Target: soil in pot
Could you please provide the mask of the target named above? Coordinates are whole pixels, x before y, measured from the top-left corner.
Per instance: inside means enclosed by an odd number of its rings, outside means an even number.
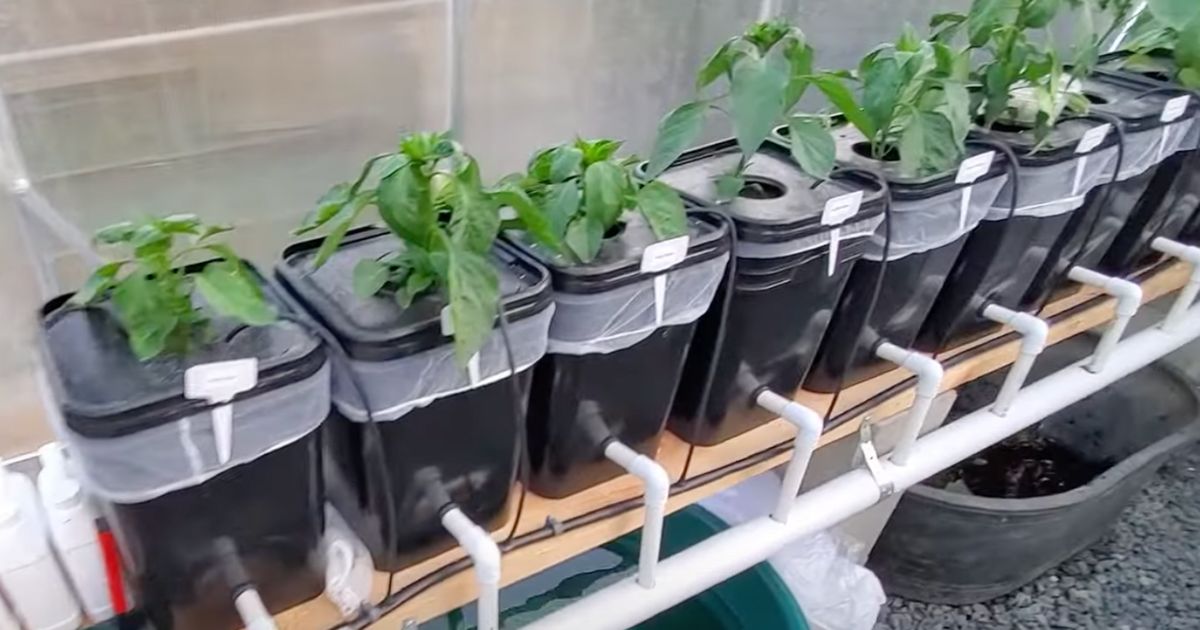
[[[837,129],[839,159],[884,173],[892,194],[892,231],[885,258],[885,225],[878,227],[861,259],[856,263],[804,386],[808,390],[828,393],[856,384],[895,367],[875,357],[874,348],[884,340],[905,348],[911,346],[971,232],[985,216],[1006,181],[1002,160],[994,160],[991,169],[971,185],[956,184],[954,170],[918,179],[901,175],[898,164],[869,160],[852,148],[861,141],[861,136],[848,126]],[[962,215],[963,190],[969,186],[971,190],[966,215]],[[880,295],[874,309],[870,308],[871,297],[881,281]],[[972,146],[972,156],[983,151]]]
[[[728,258],[728,239],[724,225],[712,216],[690,215],[687,252],[679,263],[661,272],[642,271],[642,256],[658,240],[640,215],[629,216],[623,229],[605,240],[595,261],[577,265],[524,243],[520,234],[510,234],[517,246],[549,269],[556,308],[549,335],[548,351],[535,368],[528,417],[528,444],[531,469],[530,488],[540,495],[559,499],[621,475],[625,471],[604,457],[603,449],[613,439],[654,458],[698,318],[707,310],[722,279]]]
[[[797,168],[785,148],[768,143],[751,160],[747,170],[748,185],[737,199],[714,207],[729,216],[737,230],[735,275],[723,282],[708,312],[701,319],[671,412],[670,430],[686,441],[707,446],[718,443],[772,420],[777,416],[758,407],[753,399],[763,387],[790,397],[806,375],[855,261],[861,256],[881,220],[885,199],[878,183],[856,174],[838,173],[821,183]],[[711,206],[718,200],[713,178],[734,168],[741,156],[734,140],[727,140],[689,151],[660,178],[694,201]],[[835,226],[820,224],[826,202],[859,191],[865,193],[856,213]],[[728,317],[722,322],[722,304],[729,297]],[[718,350],[717,337],[723,332],[724,338]],[[837,242],[834,246],[832,229],[837,228]]]
[[[1111,461],[1093,461],[1085,458],[1053,439],[1030,432],[1025,432],[995,445],[969,460],[930,479],[928,485],[944,489],[961,483],[971,495],[995,498],[1022,498],[1046,496],[1057,494],[1083,486],[1112,465]]]
[[[1041,140],[1030,130],[1004,128],[974,132],[977,138],[1001,142],[1011,148],[1018,157],[1017,182],[1006,183],[985,217],[972,232],[923,324],[916,343],[918,350],[935,353],[969,342],[987,334],[999,326],[980,315],[988,303],[1016,309],[1052,250],[1052,246],[1070,223],[1071,216],[1082,205],[1087,191],[1103,181],[1104,171],[1115,160],[1117,137],[1112,131],[1081,153],[1077,151],[1089,131],[1101,126],[1100,122],[1089,120],[1067,120],[1059,123]],[[1018,197],[1012,198],[1016,183],[1020,183]]]
[[[440,523],[440,511],[451,502],[481,526],[499,526],[504,520],[510,491],[517,471],[520,420],[516,409],[524,407],[531,367],[544,352],[551,312],[546,270],[520,256],[501,242],[493,248],[493,261],[499,273],[502,306],[510,324],[507,339],[495,329],[471,364],[463,367],[454,359],[452,339],[441,331],[440,316],[445,304],[439,294],[425,294],[403,309],[388,295],[362,299],[352,292],[350,277],[360,258],[381,256],[403,245],[387,232],[371,229],[351,234],[326,264],[313,272],[309,263],[320,241],[303,242],[287,249],[276,273],[296,301],[342,343],[350,359],[346,376],[335,380],[333,395],[334,411],[325,429],[327,461],[326,480],[331,500],[371,551],[377,570],[398,571],[455,545]],[[512,351],[516,376],[511,373],[506,350]]]
[[[212,317],[212,343],[184,357],[164,356],[142,363],[133,355],[106,302],[84,310],[61,309],[66,297],[48,303],[43,321],[45,348],[64,422],[63,432],[75,462],[114,528],[135,598],[158,628],[213,629],[241,627],[225,576],[240,568],[258,590],[269,611],[280,612],[322,593],[323,569],[319,548],[324,529],[323,493],[319,428],[328,416],[330,372],[322,344],[301,327],[283,320],[266,327],[245,328],[221,317]],[[184,397],[183,374],[191,365],[250,357],[258,359],[258,385],[234,398],[229,460],[222,461],[212,424],[211,405]],[[286,312],[278,294],[264,286],[267,299]]]

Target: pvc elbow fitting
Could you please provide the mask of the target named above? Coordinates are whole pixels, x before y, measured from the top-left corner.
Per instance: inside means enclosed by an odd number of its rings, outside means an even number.
[[[764,389],[756,396],[756,403],[765,409],[776,414],[797,428],[802,435],[819,437],[823,430],[823,421],[820,415],[813,410],[799,403],[778,394],[768,389]]]
[[[1016,311],[994,304],[990,304],[983,310],[983,315],[987,318],[1012,328],[1022,335],[1021,353],[1026,354],[1039,354],[1044,348],[1048,340],[1049,332],[1049,324],[1043,320],[1027,313]]]
[[[1068,276],[1071,280],[1084,284],[1097,287],[1107,294],[1117,298],[1116,314],[1121,317],[1132,317],[1140,307],[1143,299],[1143,293],[1141,287],[1136,283],[1120,278],[1109,276],[1081,267],[1074,267],[1069,271]]]
[[[941,382],[944,377],[944,368],[941,363],[929,356],[915,351],[905,349],[885,341],[876,348],[876,355],[899,366],[917,376],[916,396],[926,398],[931,398],[937,395]]]

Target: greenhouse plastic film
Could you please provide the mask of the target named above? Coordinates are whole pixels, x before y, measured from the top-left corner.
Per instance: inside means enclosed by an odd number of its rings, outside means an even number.
[[[892,208],[891,235],[887,260],[896,260],[906,256],[931,250],[953,242],[972,230],[987,214],[1007,181],[1006,175],[923,199],[915,200],[895,199]],[[877,261],[882,260],[884,246],[888,236],[882,226],[875,234],[868,245],[864,258]],[[966,212],[961,214],[964,194],[969,194]]]
[[[235,399],[232,403],[232,455],[226,463],[219,462],[211,411],[205,411],[120,437],[98,439],[85,437],[64,426],[58,428],[65,435],[89,491],[99,498],[116,503],[141,503],[174,491],[198,485],[226,471],[295,442],[318,428],[328,415],[330,407],[330,366],[326,364],[306,379],[245,399]]]
[[[1097,186],[1110,182],[1117,154],[1116,146],[1108,149],[1047,166],[1024,166],[1020,169],[1018,198],[1015,216],[1045,217],[1053,216],[1074,210],[1082,206],[1089,191]],[[1011,180],[1003,187],[984,220],[1002,220],[1009,216],[1013,188]]]
[[[477,355],[464,367],[457,362],[452,344],[446,344],[399,359],[381,362],[349,360],[349,368],[363,389],[372,411],[371,418],[377,421],[397,420],[414,409],[423,407],[441,398],[496,382],[511,375],[504,335],[495,328]],[[555,310],[552,306],[532,316],[509,324],[508,339],[517,373],[529,369],[546,351],[546,335]],[[359,394],[347,375],[339,373],[335,375],[333,400],[339,411],[351,421],[364,422],[368,419]]]
[[[630,347],[648,337],[658,328],[694,322],[706,312],[722,280],[729,255],[724,255],[689,266],[678,268],[600,293],[578,294],[554,291],[554,300],[558,315],[550,326],[548,351],[556,354],[579,355],[598,353],[607,354]]]
[[[1186,150],[1194,122],[1192,118],[1168,125],[1125,135],[1125,141],[1122,171],[1117,181],[1124,181],[1140,175],[1180,150]],[[1114,160],[1105,170],[1101,178],[1102,183],[1112,178],[1116,165]]]

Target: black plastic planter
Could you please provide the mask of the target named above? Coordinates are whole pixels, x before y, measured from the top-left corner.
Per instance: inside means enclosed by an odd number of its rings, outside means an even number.
[[[333,391],[334,412],[326,426],[326,482],[331,500],[370,549],[378,570],[395,571],[453,547],[453,540],[440,524],[440,511],[452,502],[479,525],[497,527],[503,522],[517,468],[520,420],[514,410],[525,402],[515,400],[503,334],[495,329],[471,366],[464,368],[455,361],[450,337],[442,334],[439,317],[445,303],[438,295],[425,295],[404,309],[387,295],[362,300],[353,293],[350,282],[353,267],[361,258],[381,256],[402,246],[396,238],[378,230],[363,230],[349,236],[325,265],[313,272],[308,264],[320,241],[303,242],[287,249],[276,273],[298,303],[341,342],[349,357],[348,369],[337,372]],[[514,356],[518,395],[527,396],[530,366],[544,353],[550,310],[548,278],[545,269],[522,258],[507,245],[497,243],[493,258],[499,273],[503,307],[511,326],[507,341]]]
[[[1160,363],[1137,372],[1082,401],[1046,418],[1039,426],[977,455],[905,493],[871,554],[868,565],[879,576],[889,594],[919,601],[958,605],[987,601],[1015,590],[1100,539],[1170,455],[1194,442],[1200,434],[1195,386],[1170,369]],[[1084,336],[1050,347],[1034,368],[1034,380],[1090,354],[1096,340]],[[964,387],[954,408],[958,416],[990,404],[1005,375],[998,373]]]
[[[723,322],[721,306],[731,285],[723,284],[710,310],[700,320],[668,425],[682,440],[712,446],[777,417],[755,405],[754,397],[762,387],[790,396],[805,378],[850,271],[882,219],[884,196],[879,183],[857,174],[839,173],[821,183],[797,169],[786,149],[768,143],[753,157],[747,170],[748,186],[737,199],[714,208],[729,215],[737,229],[735,274],[727,319]],[[732,169],[741,156],[735,142],[728,140],[689,151],[660,178],[700,204],[711,205],[716,202],[715,177]],[[827,201],[858,191],[865,193],[857,213],[836,226],[820,223]],[[717,333],[724,328],[724,340],[717,355]],[[831,246],[833,228],[838,229],[836,251]]]
[[[329,414],[330,371],[322,343],[299,326],[285,321],[266,327],[245,328],[218,316],[212,322],[214,343],[183,358],[163,356],[142,364],[128,349],[124,336],[107,305],[71,310],[63,297],[50,302],[43,311],[44,342],[56,394],[62,409],[64,436],[90,490],[101,502],[115,532],[136,598],[156,627],[207,630],[241,627],[233,602],[235,584],[228,583],[231,575],[247,575],[270,611],[279,612],[321,594],[324,584],[320,543],[324,530],[324,493],[321,478],[320,427]],[[252,357],[259,361],[257,386],[233,398],[229,458],[222,462],[212,422],[212,404],[184,398],[183,372],[192,365]],[[277,293],[266,287],[266,297],[285,311]]]
[[[921,178],[903,176],[896,162],[871,160],[866,156],[861,135],[843,126],[838,134],[839,159],[880,171],[887,178],[892,199],[892,232],[886,259],[884,255],[885,227],[880,225],[862,259],[855,265],[804,387],[816,392],[834,392],[890,370],[895,366],[874,357],[874,348],[883,341],[910,348],[970,233],[989,211],[1005,182],[1003,158],[994,159],[989,170],[971,184],[956,184],[956,170]],[[966,214],[962,214],[962,199],[968,187],[971,191]],[[869,307],[877,285],[881,289],[874,310]],[[984,151],[972,146],[971,156]]]
[[[623,470],[605,458],[602,449],[612,438],[648,456],[655,456],[698,317],[707,309],[723,277],[728,253],[728,239],[724,225],[712,217],[691,215],[686,253],[674,266],[662,271],[642,271],[643,254],[658,240],[639,214],[628,219],[620,232],[605,240],[595,261],[575,265],[537,247],[524,244],[518,233],[512,235],[518,247],[550,268],[556,312],[550,328],[548,351],[535,368],[528,417],[528,444],[531,467],[530,488],[540,495],[559,499],[623,474]]]
[[[1116,158],[1117,133],[1111,130],[1102,137],[1088,138],[1087,133],[1103,124],[1094,120],[1073,119],[1060,122],[1042,140],[1035,137],[1032,129],[997,125],[990,132],[977,131],[975,137],[1005,144],[1017,155],[1019,192],[1014,206],[1012,181],[1007,182],[988,213],[971,234],[921,328],[915,347],[934,354],[973,340],[999,327],[982,316],[983,308],[992,303],[1015,310],[1053,251],[1053,246],[1068,225],[1074,212],[1084,203],[1087,192],[1105,180],[1104,173]]]

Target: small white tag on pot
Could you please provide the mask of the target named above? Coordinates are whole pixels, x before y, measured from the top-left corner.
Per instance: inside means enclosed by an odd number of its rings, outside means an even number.
[[[961,164],[956,177],[956,183],[963,184],[968,184],[973,183],[989,171],[996,155],[994,151],[989,151],[971,157],[963,161]]]
[[[689,244],[689,237],[685,235],[652,244],[644,249],[641,264],[641,273],[654,273],[668,269],[682,262],[686,257]]]
[[[1088,156],[1084,155],[1077,159],[1072,190],[1072,196],[1076,196],[1080,194],[1083,183],[1083,179],[1088,163]]]
[[[472,386],[476,386],[481,381],[480,356],[478,352],[471,356],[467,363],[467,369],[469,381]]]
[[[962,189],[961,195],[959,215],[958,228],[960,231],[965,229],[972,196],[973,186],[968,186]]]
[[[1092,151],[1102,144],[1111,131],[1111,123],[1105,123],[1090,129],[1083,135],[1078,144],[1075,153],[1078,154],[1088,153]]]
[[[186,398],[203,400],[220,405],[212,409],[212,425],[219,464],[225,464],[231,459],[232,449],[232,407],[230,403],[237,394],[251,390],[257,383],[258,370],[257,359],[250,358],[197,365],[187,369],[184,375],[184,394]]]
[[[454,329],[453,322],[449,305],[445,305],[441,310],[439,316],[441,333],[445,336],[449,336],[453,335]]]
[[[660,274],[653,277],[653,287],[655,303],[654,302],[655,314],[655,326],[661,326],[663,319],[667,276],[664,274]]]
[[[1165,104],[1160,118],[1162,122],[1173,122],[1183,116],[1187,109],[1190,103],[1190,95],[1183,95],[1168,100]]]
[[[854,192],[829,199],[825,205],[821,218],[821,225],[839,225],[857,214],[860,210],[865,191],[860,190]]]
[[[840,228],[834,227],[830,232],[830,240],[828,256],[827,275],[831,277],[834,275],[838,262],[840,239]]]

